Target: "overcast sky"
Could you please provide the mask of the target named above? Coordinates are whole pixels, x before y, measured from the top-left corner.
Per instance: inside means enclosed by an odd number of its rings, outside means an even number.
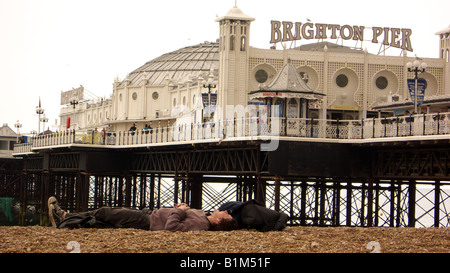
[[[165,53],[206,41],[216,41],[220,30],[215,16],[224,16],[235,4],[235,0],[164,0],[160,1],[142,0],[0,0],[0,125],[6,123],[15,130],[14,125],[18,119],[22,125],[21,133],[37,130],[38,120],[35,110],[40,98],[51,126],[59,116],[61,92],[84,85],[86,92],[102,97],[109,97],[112,93],[112,85],[115,77],[122,79],[129,73],[147,62]],[[252,23],[250,46],[262,48],[270,48],[270,20],[305,22],[308,17],[314,23],[348,25],[408,28],[412,29],[411,41],[414,51],[410,56],[438,58],[439,38],[434,34],[450,25],[450,0],[413,0],[405,1],[379,0],[375,1],[323,0],[308,1],[290,0],[237,0],[238,7],[245,13],[257,19]],[[370,53],[378,53],[379,46],[364,41],[363,48],[368,47]],[[398,56],[399,50],[391,50],[386,54]],[[352,42],[344,44],[354,46]]]

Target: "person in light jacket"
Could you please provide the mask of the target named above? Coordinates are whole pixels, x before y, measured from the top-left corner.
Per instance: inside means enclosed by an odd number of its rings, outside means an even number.
[[[126,208],[119,208],[103,207],[92,211],[77,213],[69,213],[61,209],[55,197],[49,197],[48,202],[49,216],[53,227],[58,228],[130,228],[150,230],[188,231],[215,230],[233,230],[239,228],[236,221],[227,211],[214,210],[213,214],[207,215],[203,210],[191,209],[186,203],[176,204],[171,208],[162,208],[152,211],[145,209],[141,210]]]

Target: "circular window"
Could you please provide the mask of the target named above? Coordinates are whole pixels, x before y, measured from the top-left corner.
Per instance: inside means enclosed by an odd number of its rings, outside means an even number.
[[[388,80],[383,76],[381,76],[376,79],[376,84],[377,88],[382,89],[382,90],[386,88],[387,88],[388,84]]]
[[[135,100],[137,99],[137,94],[135,91],[132,95],[132,99]]]
[[[258,70],[255,74],[255,78],[257,82],[262,83],[266,82],[268,78],[268,75],[266,71],[262,69],[260,70]]]
[[[152,98],[155,100],[156,100],[160,97],[159,96],[158,92],[153,92],[152,94]]]
[[[342,88],[347,86],[348,84],[348,77],[346,75],[342,74],[341,74],[336,77],[336,84],[340,87]]]

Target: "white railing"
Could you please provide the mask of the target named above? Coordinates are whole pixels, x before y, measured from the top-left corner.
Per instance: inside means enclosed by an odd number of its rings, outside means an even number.
[[[55,146],[60,145],[71,144],[75,142],[75,136],[76,138],[75,130],[68,130],[70,131],[65,131],[58,133],[42,135],[34,137],[31,142],[33,148],[39,147],[50,146]]]
[[[107,145],[122,146],[156,144],[178,142],[187,142],[205,140],[217,141],[226,139],[241,138],[255,139],[270,136],[327,139],[371,139],[393,137],[436,135],[450,135],[450,113],[440,113],[438,114],[424,114],[385,118],[378,118],[358,120],[331,120],[296,118],[270,118],[264,119],[252,118],[203,123],[174,125],[167,127],[159,127],[148,130],[127,131],[119,132],[99,132],[95,131],[83,132],[68,131],[31,138],[29,143],[16,144],[14,148],[14,154],[31,153],[33,148],[73,144]]]
[[[19,144],[15,144],[14,146],[14,150],[13,153],[20,154],[31,153],[32,143],[23,143]]]

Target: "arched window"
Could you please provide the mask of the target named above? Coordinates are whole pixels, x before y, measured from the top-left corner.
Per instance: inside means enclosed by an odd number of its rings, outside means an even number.
[[[241,37],[240,49],[241,51],[245,51],[246,45],[246,37],[244,36]]]
[[[234,51],[235,45],[235,36],[233,35],[231,36],[230,37],[230,51]]]

